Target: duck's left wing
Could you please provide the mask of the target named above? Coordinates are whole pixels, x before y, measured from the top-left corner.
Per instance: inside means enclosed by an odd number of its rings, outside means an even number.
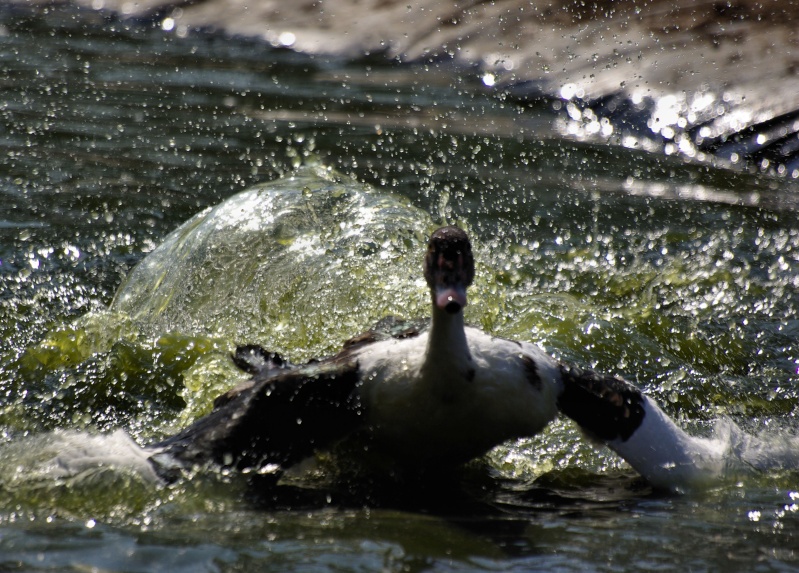
[[[152,447],[156,466],[164,459],[173,460],[182,465],[193,465],[212,462],[225,466],[260,469],[268,465],[287,467],[302,460],[318,449],[326,448],[361,426],[364,418],[358,391],[359,376],[357,362],[345,359],[333,359],[286,370],[266,370],[226,399],[218,402],[213,411],[176,435]]]
[[[711,440],[690,436],[664,413],[653,400],[644,395],[640,390],[625,380],[574,367],[561,366],[562,390],[558,399],[558,405],[561,411],[576,422],[586,433],[610,447],[654,486],[669,489],[677,489],[706,481],[719,475],[723,465],[723,448]]]
[[[259,468],[271,464],[287,468],[320,449],[325,449],[361,427],[366,419],[358,391],[360,380],[355,353],[366,345],[391,338],[401,339],[417,336],[428,321],[407,321],[388,316],[378,322],[373,329],[346,342],[340,353],[330,358],[297,366],[290,363],[280,355],[256,345],[239,346],[231,357],[235,365],[254,376],[215,399],[213,411],[176,435],[151,446],[155,466],[192,465],[208,462],[241,468]]]

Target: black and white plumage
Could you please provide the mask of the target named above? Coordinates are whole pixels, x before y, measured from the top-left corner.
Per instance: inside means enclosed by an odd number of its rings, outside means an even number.
[[[299,366],[289,365],[278,356],[255,347],[241,347],[235,359],[239,366],[255,375],[250,381],[217,399],[214,410],[177,435],[152,447],[154,464],[162,468],[164,458],[183,464],[211,462],[240,468],[287,467],[352,435],[368,440],[369,448],[408,468],[460,464],[481,455],[504,441],[537,434],[562,411],[594,438],[609,445],[652,483],[669,487],[699,474],[705,454],[709,463],[717,462],[711,445],[686,435],[649,399],[627,381],[563,365],[532,344],[498,338],[464,324],[463,308],[467,303],[466,290],[474,276],[473,256],[467,233],[456,227],[444,227],[432,233],[424,263],[424,274],[432,295],[432,318],[429,328],[419,329],[384,321],[378,329],[346,342],[342,351],[333,357]]]

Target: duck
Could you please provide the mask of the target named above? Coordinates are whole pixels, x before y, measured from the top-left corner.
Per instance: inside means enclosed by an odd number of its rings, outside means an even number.
[[[476,275],[474,257],[468,233],[456,226],[445,226],[431,233],[423,261],[423,274],[432,299],[429,323],[410,323],[388,318],[369,331],[345,342],[339,353],[298,366],[256,345],[239,346],[233,358],[238,366],[253,376],[246,382],[217,398],[212,411],[175,435],[150,447],[150,461],[163,474],[189,466],[211,463],[240,470],[264,472],[290,468],[318,451],[329,450],[344,442],[360,444],[348,451],[369,450],[404,468],[454,467],[480,457],[502,442],[537,435],[560,414],[572,419],[593,443],[610,447],[651,483],[670,487],[694,480],[720,462],[721,455],[710,442],[689,436],[631,382],[558,361],[534,343],[501,338],[466,324],[463,312],[468,303],[467,290]]]

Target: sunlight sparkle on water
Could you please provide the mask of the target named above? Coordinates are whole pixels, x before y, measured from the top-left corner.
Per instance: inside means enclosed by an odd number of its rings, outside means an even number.
[[[286,31],[281,33],[278,37],[278,42],[281,46],[286,47],[290,47],[294,44],[296,40],[296,36],[294,33]]]

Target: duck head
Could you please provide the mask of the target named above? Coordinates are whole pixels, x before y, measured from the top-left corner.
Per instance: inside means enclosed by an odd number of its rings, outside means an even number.
[[[453,226],[449,226],[438,229],[431,235],[425,259],[424,274],[430,288],[434,307],[450,314],[455,314],[461,311],[467,304],[466,289],[472,282],[474,275],[474,263],[471,246],[468,236],[463,230]]]

